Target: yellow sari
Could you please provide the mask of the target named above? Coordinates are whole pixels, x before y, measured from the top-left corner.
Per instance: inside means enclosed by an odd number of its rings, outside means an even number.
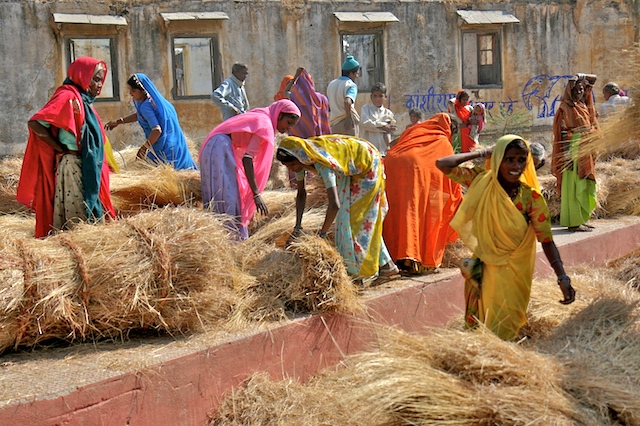
[[[498,336],[505,340],[511,340],[515,338],[519,330],[526,322],[526,310],[528,305],[536,256],[536,239],[533,226],[528,223],[509,197],[498,181],[498,173],[507,145],[515,139],[522,139],[515,135],[505,135],[498,140],[491,157],[491,167],[477,176],[471,184],[451,224],[463,241],[473,252],[473,257],[482,261],[482,278],[479,292],[473,292],[473,282],[468,278],[465,284],[465,294],[467,301],[467,314],[473,305],[477,305],[477,321],[483,323]],[[519,180],[539,192],[540,188],[530,154],[529,153],[525,170]]]
[[[317,171],[321,171],[323,167],[330,170],[335,175],[340,203],[340,207],[336,220],[336,247],[343,257],[349,273],[359,277],[369,277],[377,274],[380,266],[391,260],[382,237],[382,224],[388,208],[385,192],[385,181],[384,170],[379,152],[366,140],[354,137],[341,135],[325,135],[307,139],[288,137],[281,141],[279,147],[287,151],[305,165],[314,165]]]

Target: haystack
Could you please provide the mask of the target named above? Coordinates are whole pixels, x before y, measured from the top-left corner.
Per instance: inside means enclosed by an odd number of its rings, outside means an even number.
[[[601,425],[640,424],[640,380],[637,373],[640,369],[640,293],[612,277],[617,271],[585,269],[570,272],[579,297],[572,306],[558,304],[561,294],[553,279],[534,282],[529,318],[536,333],[519,344],[502,341],[482,328],[472,332],[459,331],[453,328],[434,330],[428,336],[415,336],[396,330],[380,331],[377,346],[371,352],[350,356],[334,371],[323,371],[303,386],[291,380],[273,381],[262,375],[253,376],[240,390],[234,392],[218,407],[211,424],[257,424],[265,418],[270,424],[345,425],[485,424],[552,424],[557,425],[596,424]]]
[[[136,330],[151,329],[174,333],[200,330],[206,325],[219,324],[228,318],[237,299],[234,289],[242,275],[235,265],[234,249],[222,224],[213,215],[189,208],[173,208],[143,213],[129,219],[111,222],[104,226],[80,225],[75,229],[47,239],[20,239],[3,248],[0,269],[0,302],[4,314],[0,327],[0,351],[19,346],[31,346],[41,341],[57,338],[70,341],[101,338],[121,338]]]
[[[252,321],[277,320],[300,313],[351,312],[361,310],[363,306],[357,295],[357,289],[347,274],[343,259],[334,247],[325,240],[314,236],[303,236],[292,243],[290,249],[284,250],[265,244],[262,251],[254,249],[253,254],[255,258],[247,261],[244,265],[246,272],[255,277],[254,281],[248,283],[243,290],[242,315]],[[255,244],[248,241],[239,248]]]
[[[28,211],[26,207],[16,201],[16,191],[20,175],[22,163],[22,158],[18,157],[7,157],[0,160],[0,214],[24,213]]]
[[[147,209],[184,205],[202,208],[202,196],[200,184],[200,173],[196,170],[176,170],[168,165],[161,165],[124,173],[111,174],[111,198],[118,215],[131,215]]]

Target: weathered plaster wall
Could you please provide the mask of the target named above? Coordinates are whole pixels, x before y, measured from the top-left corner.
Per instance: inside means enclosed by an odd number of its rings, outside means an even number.
[[[52,22],[52,13],[124,14],[129,26],[117,28],[120,92],[121,102],[95,103],[100,114],[106,121],[131,111],[125,81],[132,72],[145,72],[169,99],[172,83],[170,71],[170,35],[173,31],[214,32],[219,38],[223,76],[228,77],[233,62],[242,61],[250,66],[247,90],[252,106],[264,106],[270,103],[282,77],[293,73],[298,66],[305,66],[313,76],[318,90],[324,91],[329,81],[339,75],[340,61],[339,23],[332,14],[337,11],[389,11],[401,21],[384,25],[385,72],[391,106],[402,124],[406,123],[408,94],[426,94],[430,88],[435,94],[454,94],[461,86],[460,28],[462,23],[456,13],[457,9],[506,10],[522,22],[503,26],[502,38],[503,88],[473,91],[473,99],[490,103],[495,114],[503,101],[515,111],[525,111],[533,125],[549,125],[554,102],[565,82],[556,76],[569,75],[579,71],[598,74],[597,97],[605,81],[616,80],[628,85],[631,81],[630,72],[614,61],[616,52],[631,47],[637,36],[637,6],[633,0],[617,1],[586,0],[550,2],[522,1],[456,3],[448,1],[248,1],[165,1],[137,0],[115,1],[5,1],[0,4],[1,72],[4,79],[0,92],[2,99],[0,119],[0,154],[22,153],[27,134],[26,120],[45,103],[64,77],[63,54],[60,32]],[[185,131],[199,142],[220,119],[219,109],[206,100],[173,100]],[[158,13],[178,11],[225,11],[230,20],[165,25]],[[110,135],[118,143],[141,143],[141,133],[134,129],[118,129]],[[439,105],[425,105],[425,116],[435,112]],[[358,107],[369,100],[365,92],[358,98]]]

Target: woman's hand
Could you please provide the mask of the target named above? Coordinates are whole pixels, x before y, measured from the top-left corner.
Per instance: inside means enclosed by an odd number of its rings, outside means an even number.
[[[565,298],[559,302],[566,305],[573,303],[575,299],[575,291],[571,285],[571,281],[569,277],[565,274],[558,276],[558,285],[559,285],[564,297]]]
[[[107,122],[104,126],[105,130],[111,130],[118,126],[119,125],[125,122],[124,118],[123,117],[119,117],[118,119]]]
[[[148,150],[146,143],[139,148],[139,149],[136,156],[137,158],[142,160],[146,158]]]
[[[261,194],[258,194],[254,195],[254,201],[256,205],[257,211],[262,214],[268,214],[268,209],[261,196]]]

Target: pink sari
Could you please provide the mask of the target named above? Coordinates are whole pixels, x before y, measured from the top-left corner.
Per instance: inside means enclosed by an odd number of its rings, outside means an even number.
[[[199,156],[201,157],[204,149],[215,135],[229,135],[231,139],[233,148],[233,154],[237,166],[236,170],[241,212],[240,222],[244,228],[248,225],[256,210],[253,194],[242,164],[242,159],[247,152],[250,137],[241,137],[242,133],[258,136],[261,141],[259,150],[253,157],[254,171],[257,185],[260,192],[264,190],[268,179],[272,163],[275,144],[275,134],[277,127],[277,123],[281,113],[291,113],[300,116],[300,111],[296,105],[289,100],[284,99],[275,102],[268,107],[254,109],[230,118],[213,129],[202,146]]]

